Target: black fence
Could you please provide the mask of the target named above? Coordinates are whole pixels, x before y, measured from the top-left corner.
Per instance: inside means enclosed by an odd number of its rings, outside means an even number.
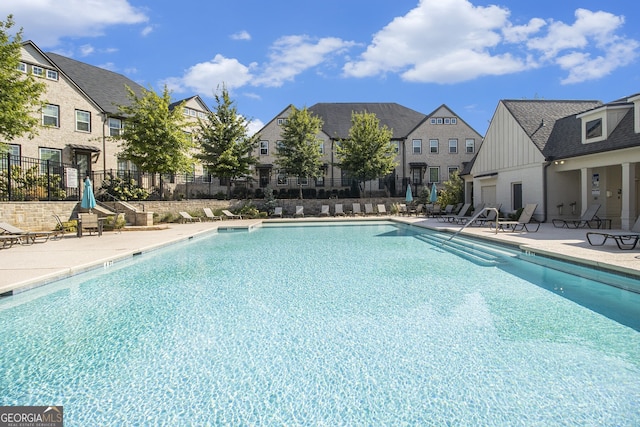
[[[80,180],[77,167],[59,162],[16,156],[9,154],[3,154],[0,158],[0,201],[47,201],[80,200]]]

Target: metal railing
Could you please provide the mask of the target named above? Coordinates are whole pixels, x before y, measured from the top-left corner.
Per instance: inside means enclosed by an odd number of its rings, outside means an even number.
[[[44,200],[49,201],[80,200],[80,181],[78,175],[78,169],[75,165],[66,164],[50,160],[44,160],[12,155],[9,153],[5,153],[0,156],[0,201],[33,201]]]

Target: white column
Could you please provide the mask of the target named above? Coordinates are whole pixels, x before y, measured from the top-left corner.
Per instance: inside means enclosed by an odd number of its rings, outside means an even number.
[[[581,168],[580,173],[581,171],[581,195],[580,193],[581,208],[580,217],[584,213],[587,208],[588,202],[591,197],[591,187],[592,183],[591,181],[591,177],[589,173],[590,169],[586,168]]]
[[[636,192],[635,188],[636,184],[635,179],[635,163],[622,163],[622,174],[621,181],[622,179],[621,210],[621,228],[624,230],[629,230],[635,222],[636,218],[635,205],[636,207]]]

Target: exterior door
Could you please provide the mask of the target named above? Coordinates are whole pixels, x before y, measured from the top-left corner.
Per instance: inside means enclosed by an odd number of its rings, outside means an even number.
[[[76,152],[75,157],[75,161],[78,168],[78,179],[83,181],[86,176],[91,176],[91,153],[85,152]]]

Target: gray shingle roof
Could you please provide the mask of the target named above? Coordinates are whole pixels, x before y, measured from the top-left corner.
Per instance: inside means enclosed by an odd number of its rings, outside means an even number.
[[[637,146],[640,146],[640,134],[634,132],[633,109],[631,108],[618,124],[606,140],[586,144],[582,144],[582,121],[574,115],[562,119],[557,121],[547,143],[543,153],[547,159],[559,159],[573,157],[610,151]]]
[[[551,133],[557,120],[568,116],[577,114],[602,105],[601,101],[576,101],[538,100],[503,100],[502,102],[511,113],[515,119],[529,136],[538,149],[543,151]]]
[[[126,86],[130,87],[138,96],[141,96],[145,88],[126,77],[120,74],[49,52],[45,54],[63,73],[73,80],[78,87],[84,92],[104,111],[113,115],[118,115],[118,105],[130,105],[130,101],[127,95]]]
[[[324,123],[323,130],[330,138],[347,138],[351,127],[351,118],[352,112],[362,113],[363,112],[374,113],[380,122],[380,125],[385,125],[393,131],[392,139],[401,139],[406,138],[409,133],[425,119],[426,115],[400,105],[396,103],[318,103],[309,108],[309,111],[322,118]]]

